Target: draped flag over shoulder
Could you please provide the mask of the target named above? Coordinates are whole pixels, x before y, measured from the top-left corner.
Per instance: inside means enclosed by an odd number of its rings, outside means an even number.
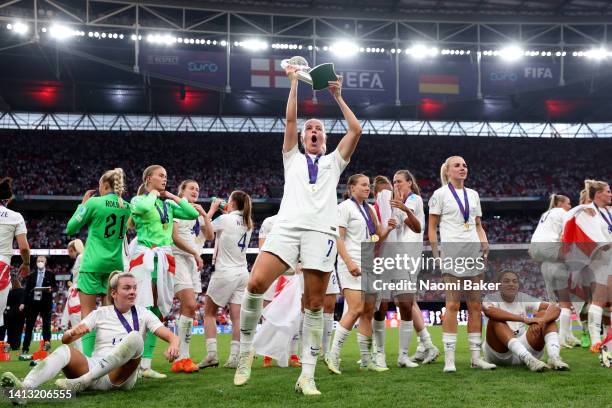
[[[254,337],[253,346],[257,354],[265,356],[270,356],[278,362],[279,367],[287,367],[290,354],[290,343],[293,337],[298,333],[300,320],[301,308],[301,299],[302,287],[301,280],[298,275],[293,275],[289,276],[281,276],[278,281],[274,299],[263,311],[264,322]]]
[[[570,213],[568,218],[564,225],[561,241],[563,245],[562,250],[566,264],[570,270],[570,290],[578,296],[584,297],[581,288],[590,285],[590,275],[585,267],[590,266],[593,261],[600,253],[599,249],[607,244],[607,239],[601,229],[600,223],[596,216],[589,213],[587,209],[592,207],[586,205],[575,209]]]

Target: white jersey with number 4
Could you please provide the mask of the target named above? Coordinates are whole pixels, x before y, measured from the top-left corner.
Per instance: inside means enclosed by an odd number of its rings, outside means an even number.
[[[482,212],[478,193],[474,189],[466,188],[469,204],[469,209],[468,228],[465,227],[465,222],[464,217],[448,185],[444,185],[435,191],[429,201],[429,214],[440,215],[440,220],[439,224],[440,230],[440,237],[442,242],[480,242],[476,229],[475,217],[482,217]],[[456,189],[457,195],[465,209],[464,189]]]
[[[91,330],[96,330],[95,347],[92,356],[94,358],[104,358],[114,346],[118,345],[121,341],[128,333],[126,329],[119,319],[113,305],[100,307],[92,312],[81,321]],[[141,306],[135,306],[138,317],[139,329],[138,331],[144,339],[146,335],[147,331],[154,332],[163,326],[160,320],[149,310]],[[133,330],[135,326],[133,321],[132,310],[122,315]]]
[[[25,222],[23,216],[19,213],[9,209],[4,206],[0,205],[0,256],[8,259],[9,263],[12,256],[13,250],[13,241],[16,236],[27,233]]]
[[[340,176],[348,164],[342,157],[338,149],[327,155],[321,156],[318,162],[318,170],[316,183],[310,184],[308,165],[306,155],[299,152],[297,144],[287,152],[283,153],[284,175],[285,180],[283,196],[276,225],[280,227],[317,231],[338,236],[337,191],[336,191]],[[314,163],[317,156],[310,155]]]
[[[247,262],[246,255],[251,236],[252,230],[248,230],[243,220],[243,213],[240,211],[233,211],[227,214],[224,214],[218,217],[212,222],[213,228],[216,234],[213,261],[216,273],[220,270],[224,271],[233,270],[237,270],[241,271],[247,268]]]
[[[554,208],[543,213],[535,230],[532,236],[531,242],[553,243],[560,241],[564,223],[564,219],[566,212],[563,208]]]

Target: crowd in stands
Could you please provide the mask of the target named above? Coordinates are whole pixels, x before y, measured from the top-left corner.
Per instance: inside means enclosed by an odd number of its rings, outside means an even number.
[[[280,197],[284,180],[281,154],[282,134],[216,134],[95,132],[91,133],[77,132],[1,131],[0,174],[15,177],[14,191],[19,195],[81,195],[88,189],[96,187],[99,176],[107,169],[121,167],[125,170],[128,183],[127,197],[134,195],[141,180],[142,169],[153,163],[164,165],[168,172],[168,188],[175,191],[182,179],[192,178],[200,182],[202,198],[217,196],[227,197],[234,189],[243,189],[255,198]],[[439,166],[448,156],[461,155],[466,159],[470,170],[467,186],[477,190],[482,197],[545,196],[553,192],[576,196],[586,178],[611,179],[611,168],[604,166],[610,154],[609,141],[595,138],[575,139],[419,136],[385,135],[364,135],[341,181],[341,186],[352,173],[362,172],[371,176],[382,174],[391,177],[397,169],[409,169],[415,174],[423,190],[425,200],[439,185]],[[337,145],[339,135],[329,135],[329,150]],[[571,153],[571,166],[567,161]]]

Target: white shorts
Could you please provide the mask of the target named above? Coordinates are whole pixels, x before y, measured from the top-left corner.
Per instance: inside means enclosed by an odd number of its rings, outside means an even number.
[[[594,260],[590,263],[589,268],[593,274],[595,283],[602,285],[608,285],[608,279],[612,274],[612,255],[612,251],[608,250],[609,251],[599,251],[599,253]]]
[[[538,262],[558,262],[560,249],[561,249],[562,245],[560,242],[532,242],[529,246],[528,253],[532,259]]]
[[[196,260],[190,255],[186,255],[175,252],[174,259],[175,257],[175,269],[174,292],[175,294],[180,291],[186,289],[193,289],[195,293],[201,293],[202,289],[200,273],[197,268]]]
[[[218,306],[223,307],[229,304],[241,304],[249,277],[248,271],[246,268],[237,270],[229,270],[225,271],[221,270],[216,270],[211,277],[206,294]]]
[[[554,262],[543,262],[541,266],[542,275],[546,286],[547,294],[549,301],[557,303],[558,299],[555,292],[560,290],[567,289],[570,273],[567,267],[564,263]]]
[[[484,343],[484,359],[490,363],[503,366],[514,366],[523,364],[519,357],[515,355],[510,351],[503,353],[497,352],[490,347],[486,341]],[[526,332],[524,332],[518,339],[523,346],[528,350],[531,355],[538,359],[541,359],[544,353],[544,349],[538,351],[534,350],[528,342]]]
[[[9,282],[9,285],[4,289],[0,290],[0,326],[4,325],[3,315],[7,305],[7,301],[9,292],[11,288],[11,284]]]
[[[332,271],[329,279],[328,284],[326,291],[326,295],[336,295],[340,293],[340,287],[338,283],[338,280],[337,275],[335,271]],[[303,291],[304,285],[304,279],[303,274],[300,274],[299,277],[301,281],[301,287]]]
[[[261,250],[276,255],[292,268],[295,269],[300,261],[302,269],[311,269],[325,272],[329,272],[333,271],[337,253],[336,242],[336,236],[322,232],[302,229],[293,229],[278,225],[274,228],[267,238]]]
[[[337,275],[338,273],[339,282],[342,290],[346,289],[353,290],[358,290],[362,291],[363,289],[362,287],[361,276],[354,276],[349,272],[347,267],[345,263],[339,261],[338,264]]]
[[[479,268],[475,260],[482,257],[481,246],[480,242],[472,242],[460,243],[454,242],[442,247],[440,252],[443,263],[442,266],[442,273],[451,275],[460,278],[469,278],[477,276],[486,272],[486,268]],[[448,268],[449,264],[454,266],[452,268]],[[470,259],[469,263],[465,262]]]
[[[131,390],[135,385],[137,381],[138,375],[138,368],[136,368],[129,378],[121,384],[117,385],[112,383],[108,375],[108,374],[92,382],[88,389],[93,390],[99,390],[103,391],[116,390],[120,389],[123,390]],[[86,357],[88,364],[89,370],[96,366],[99,360],[99,358]]]

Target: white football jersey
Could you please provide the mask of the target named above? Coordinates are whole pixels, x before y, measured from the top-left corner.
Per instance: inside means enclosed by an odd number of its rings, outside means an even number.
[[[299,152],[297,143],[290,151],[283,153],[284,175],[285,180],[283,196],[276,224],[287,228],[298,228],[322,232],[338,236],[337,192],[336,191],[340,176],[349,162],[344,160],[337,149],[327,155],[321,156],[318,162],[318,172],[315,184],[310,184],[306,155]],[[316,156],[310,155],[314,162]]]
[[[408,197],[407,197],[404,203],[410,210],[412,210],[415,216],[418,220],[421,226],[421,233],[416,233],[409,228],[405,223],[405,221],[408,216],[404,211],[394,208],[393,212],[398,221],[398,226],[396,229],[396,242],[413,242],[422,243],[423,241],[425,225],[425,217],[423,201],[419,195],[415,194],[412,194]]]
[[[199,228],[195,232],[196,221],[200,227],[204,227],[204,220],[202,216],[199,216],[197,220],[189,220],[174,219],[175,227],[178,228],[178,235],[192,248],[201,254],[203,251],[203,243],[200,238],[201,232]],[[192,256],[173,245],[173,253],[186,256]]]
[[[494,307],[510,313],[524,317],[533,316],[539,309],[541,301],[523,292],[518,292],[514,302],[505,302],[499,291],[491,294],[486,295],[483,301],[483,308]],[[507,324],[517,337],[521,335],[526,331],[526,326],[523,322],[508,321]]]
[[[119,344],[128,332],[119,319],[113,305],[100,307],[92,312],[81,321],[91,330],[96,330],[95,347],[92,356],[94,358],[100,358],[105,357],[114,346]],[[138,323],[139,327],[138,331],[141,335],[144,341],[147,331],[154,332],[164,325],[161,322],[152,312],[145,308],[140,306],[135,306],[138,317]],[[130,327],[135,330],[131,309],[123,315]]]
[[[23,216],[19,213],[0,205],[0,256],[6,257],[10,260],[13,253],[13,241],[16,236],[27,233],[25,222]]]
[[[268,217],[263,221],[260,228],[258,237],[260,238],[258,239],[266,239],[269,234],[271,231],[278,217],[278,215],[273,215],[275,216]]]
[[[482,212],[478,193],[474,190],[466,188],[469,204],[469,211],[468,228],[466,229],[464,225],[465,221],[458,204],[447,184],[437,189],[433,194],[429,201],[429,213],[432,214],[440,215],[440,237],[442,242],[480,242],[476,229],[475,217],[482,217]],[[456,189],[456,192],[464,207],[464,189]]]
[[[562,208],[554,208],[543,213],[536,228],[532,236],[531,242],[547,242],[551,243],[560,241],[564,223],[564,217],[567,211]]]
[[[338,205],[338,210],[339,226],[346,229],[346,234],[343,240],[348,254],[353,261],[361,266],[361,247],[363,242],[371,242],[371,237],[366,222],[362,213],[363,209],[360,210],[355,202],[349,198]],[[370,214],[375,218],[376,215],[373,207],[366,203],[367,207],[371,212]],[[345,266],[344,260],[339,255],[338,260],[339,265]]]
[[[252,230],[248,230],[243,220],[243,215],[241,211],[233,211],[227,214],[223,214],[216,218],[212,223],[216,235],[213,262],[215,266],[215,273],[220,270],[225,271],[238,269],[242,270],[247,267],[246,253],[249,245]]]

